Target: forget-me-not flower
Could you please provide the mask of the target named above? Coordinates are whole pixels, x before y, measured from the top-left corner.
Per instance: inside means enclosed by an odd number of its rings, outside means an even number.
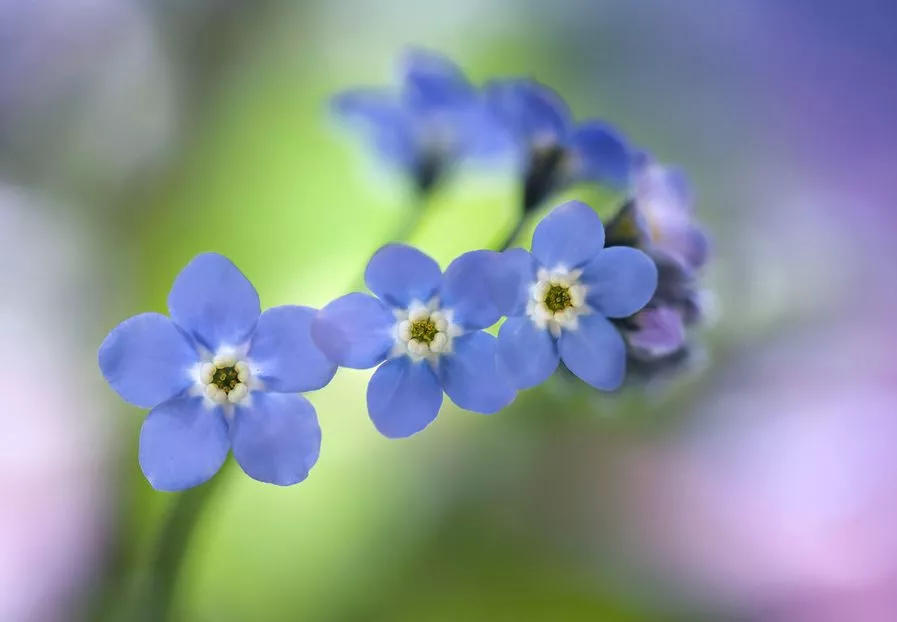
[[[588,205],[573,201],[554,209],[537,225],[533,237],[531,253],[522,249],[512,249],[503,253],[500,268],[493,272],[492,290],[497,306],[509,316],[499,332],[499,356],[520,390],[533,387],[548,379],[562,360],[570,371],[589,385],[602,390],[617,389],[625,376],[626,347],[620,332],[607,318],[626,318],[640,310],[653,297],[657,284],[657,267],[643,251],[626,247],[604,248],[604,230],[598,215]]]
[[[319,457],[321,434],[314,407],[298,393],[322,388],[333,378],[336,368],[316,347],[311,338],[311,325],[316,310],[298,306],[279,306],[261,312],[258,294],[250,282],[229,259],[215,253],[197,255],[178,275],[167,298],[170,318],[158,313],[144,313],[126,320],[110,332],[99,349],[99,366],[107,382],[128,403],[151,410],[142,427],[139,444],[139,463],[151,486],[162,491],[176,491],[199,485],[213,476],[223,464],[231,448],[242,469],[255,480],[286,486],[303,481]]]
[[[552,194],[575,182],[587,181],[605,184],[615,189],[625,189],[630,181],[630,153],[627,144],[617,131],[603,121],[589,120],[577,123],[566,103],[554,90],[532,79],[515,78],[491,81],[484,89],[491,112],[513,135],[518,163],[525,177],[523,207],[525,213],[535,209]]]
[[[366,268],[365,282],[375,296],[351,292],[322,308],[312,326],[312,337],[324,353],[341,366],[358,369],[378,367],[368,385],[367,400],[369,414],[376,428],[385,436],[393,438],[407,437],[420,431],[435,419],[443,401],[443,391],[458,407],[481,413],[495,413],[512,402],[516,392],[496,360],[496,338],[482,330],[498,322],[500,314],[493,304],[488,288],[491,266],[498,256],[490,251],[476,251],[463,254],[452,262],[443,274],[435,261],[417,249],[399,244],[389,244],[376,252]]]
[[[693,192],[687,179],[681,170],[659,164],[646,154],[642,153],[634,157],[633,164],[631,199],[608,225],[607,231],[608,243],[616,242],[661,252],[682,263],[687,269],[697,270],[703,267],[707,261],[709,245],[707,235],[695,220]]]
[[[509,138],[504,128],[495,122],[487,110],[481,92],[470,83],[457,65],[442,55],[420,48],[408,48],[400,58],[399,86],[390,88],[360,88],[346,91],[335,96],[332,101],[332,108],[339,119],[356,128],[370,140],[383,159],[411,176],[419,193],[426,194],[438,184],[454,164],[465,157],[485,157],[505,151]]]
[[[607,246],[630,246],[642,249],[654,259],[659,271],[658,288],[651,302],[640,312],[621,325],[632,359],[648,363],[652,369],[664,367],[665,360],[678,364],[687,345],[687,328],[701,320],[707,296],[699,288],[698,277],[708,258],[708,237],[695,219],[693,194],[682,171],[659,164],[646,154],[640,154],[635,158],[632,197],[607,226]]]

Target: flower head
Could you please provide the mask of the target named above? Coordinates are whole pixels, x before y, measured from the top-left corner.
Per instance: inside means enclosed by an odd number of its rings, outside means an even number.
[[[154,488],[167,491],[181,490],[204,483],[220,469],[230,449],[243,470],[253,479],[285,486],[303,481],[318,458],[321,436],[314,407],[298,393],[325,387],[337,369],[313,344],[309,330],[315,311],[307,307],[281,306],[261,312],[258,294],[246,277],[225,256],[209,253],[195,257],[176,278],[168,298],[170,318],[154,312],[130,317],[110,332],[99,349],[99,366],[107,382],[127,402],[150,410],[140,433],[139,460],[144,474]]]
[[[546,380],[555,370],[561,360],[579,378],[597,389],[613,390],[621,384],[625,373],[626,347],[620,332],[607,318],[627,318],[641,309],[653,296],[657,285],[657,267],[644,252],[628,247],[604,248],[604,230],[599,218],[589,206],[573,201],[556,208],[538,224],[533,237],[532,254],[520,248],[505,251],[500,268],[493,272],[492,286],[497,306],[510,318],[502,325],[499,335],[499,357],[511,373],[519,389],[533,387]]]
[[[468,81],[458,66],[444,56],[419,48],[409,48],[400,61],[399,86],[391,88],[360,88],[343,92],[333,98],[332,107],[338,118],[358,128],[373,144],[382,157],[390,164],[407,172],[414,180],[417,190],[422,194],[429,192],[458,160],[470,156],[484,156],[502,150],[507,141],[506,133],[490,116],[477,89]]]
[[[620,325],[626,339],[630,359],[639,363],[638,368],[652,376],[671,368],[679,368],[690,359],[687,328],[701,321],[705,311],[707,296],[700,288],[698,281],[700,270],[706,265],[709,244],[706,234],[694,219],[693,196],[686,179],[680,170],[662,166],[643,153],[635,158],[632,197],[612,220],[607,229],[607,246],[627,246],[639,248],[648,253],[658,266],[658,287],[654,297],[644,310]]]
[[[576,123],[566,103],[556,92],[535,80],[517,78],[491,81],[485,88],[486,98],[495,116],[513,135],[518,163],[525,173],[524,207],[525,212],[533,210],[552,194],[575,182],[588,181],[603,183],[615,188],[625,188],[630,180],[630,156],[628,147],[618,132],[604,122],[593,120]]]
[[[441,406],[444,392],[459,407],[481,413],[494,413],[511,403],[516,393],[502,370],[496,365],[496,338],[482,331],[499,320],[500,314],[491,302],[488,290],[488,276],[498,255],[489,251],[468,252],[453,261],[443,274],[435,261],[418,250],[404,245],[393,244],[382,247],[370,260],[365,273],[365,283],[375,295],[352,293],[337,299],[323,308],[312,325],[312,336],[322,351],[340,366],[359,369],[378,367],[368,385],[367,400],[370,416],[376,428],[386,437],[407,437],[420,431],[435,419]]]
[[[640,154],[634,158],[633,171],[632,198],[609,224],[607,234],[608,242],[630,245],[645,249],[655,249],[681,262],[690,270],[697,270],[703,267],[707,260],[709,245],[706,233],[695,221],[693,193],[685,176],[680,170],[661,165],[645,154]]]

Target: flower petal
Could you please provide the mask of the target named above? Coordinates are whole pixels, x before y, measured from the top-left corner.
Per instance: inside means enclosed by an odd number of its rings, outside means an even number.
[[[626,353],[624,340],[618,330],[601,314],[580,315],[578,328],[573,330],[564,329],[559,340],[559,351],[563,361],[572,372],[583,381],[597,389],[608,391],[618,388],[621,384],[625,375]]]
[[[534,80],[517,78],[491,81],[485,88],[486,97],[490,107],[498,117],[513,131],[529,144],[546,145],[557,144],[563,142],[572,123],[572,116],[568,107],[562,98],[550,88]]]
[[[439,367],[439,374],[443,390],[456,405],[467,410],[487,414],[494,413],[509,405],[515,399],[516,393],[508,373],[497,361],[497,338],[482,331],[476,331],[457,338],[453,341],[453,352],[440,358]]]
[[[328,359],[312,340],[311,327],[317,313],[313,308],[288,305],[268,309],[260,316],[248,355],[253,365],[253,374],[261,378],[267,391],[292,393],[320,389],[332,379],[338,366]]]
[[[366,137],[374,146],[383,158],[401,167],[408,168],[415,166],[418,157],[419,147],[415,122],[409,111],[404,108],[394,90],[382,89],[358,89],[344,92],[334,97],[329,104],[337,120]]]
[[[169,318],[157,313],[144,313],[125,320],[109,333],[100,347],[98,354],[99,366],[104,377],[111,387],[127,402],[143,408],[151,408],[181,393],[193,382],[189,371],[200,359],[194,347]]]
[[[552,210],[537,226],[534,233],[532,247],[533,254],[544,267],[551,269],[561,266],[571,269],[579,267],[591,260],[604,247],[604,228],[597,214],[586,204],[576,201],[570,201]]]
[[[682,314],[675,309],[666,307],[641,310],[635,317],[637,329],[627,334],[627,340],[632,353],[639,358],[649,360],[665,357],[679,350],[685,345],[686,335]]]
[[[492,283],[493,277],[502,259],[500,254],[492,251],[481,250],[464,253],[453,261],[447,268],[443,278],[443,284],[440,296],[443,308],[454,310],[453,321],[468,329],[480,329],[489,327],[498,321],[502,314],[496,306],[492,291]]]
[[[443,392],[429,364],[424,361],[414,362],[406,355],[388,361],[378,368],[371,379],[367,391],[367,401],[370,417],[379,432],[389,438],[402,438],[410,436],[422,430],[436,418],[442,403]]]
[[[475,91],[460,68],[452,61],[445,56],[429,50],[417,47],[411,47],[406,49],[401,59],[401,77],[404,88],[404,93],[407,103],[415,110],[430,111],[466,105],[475,97]]]
[[[634,165],[633,186],[633,196],[637,204],[647,211],[660,211],[679,214],[689,218],[693,210],[694,194],[687,177],[680,169],[664,166],[657,163],[652,159],[643,157]]]
[[[379,300],[369,295],[360,293],[351,293],[333,301],[319,311],[311,326],[311,334],[314,342],[327,358],[341,366],[358,369],[365,369],[375,366],[384,360],[394,343],[392,330],[396,320],[392,312]]]
[[[196,256],[177,276],[168,297],[168,305],[171,317],[177,325],[188,332],[208,349],[214,351],[221,345],[237,346],[246,341],[250,335],[261,312],[258,294],[250,282],[230,260],[220,254],[207,253]]]
[[[587,302],[600,313],[608,317],[619,318],[631,316],[644,307],[651,299],[657,289],[658,279],[657,266],[649,256],[640,250],[621,246],[604,249],[584,268],[581,281],[587,288]]]
[[[179,491],[202,484],[216,474],[226,459],[230,446],[227,424],[220,407],[210,407],[202,397],[183,397],[164,402],[152,410],[144,421],[140,435],[138,456],[142,471],[153,488],[162,491]]]
[[[369,262],[364,275],[365,283],[372,292],[389,305],[402,309],[407,308],[413,301],[428,302],[438,291],[442,282],[442,275],[438,264],[431,258],[413,247],[401,244],[388,244],[377,251]]]
[[[629,149],[621,135],[609,125],[596,121],[590,121],[582,124],[576,129],[570,139],[569,145],[575,166],[575,174],[576,179],[602,183],[616,189],[625,189],[630,182],[632,165]]]
[[[297,394],[254,392],[251,396],[251,402],[237,407],[231,430],[234,457],[248,476],[259,481],[284,486],[295,484],[304,480],[318,459],[321,443],[321,433],[315,410],[308,400]]]
[[[501,327],[498,338],[498,355],[516,387],[521,390],[536,386],[547,380],[555,371],[559,362],[559,357],[556,341],[546,329],[540,329],[527,317],[511,317]]]
[[[493,266],[489,274],[489,281],[492,299],[496,307],[503,315],[514,316],[524,313],[530,297],[530,288],[536,281],[536,262],[532,255],[525,249],[515,248],[502,252],[499,259]]]

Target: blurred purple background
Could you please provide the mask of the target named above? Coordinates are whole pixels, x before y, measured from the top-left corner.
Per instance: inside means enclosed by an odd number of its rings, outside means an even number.
[[[339,167],[347,164],[292,125],[293,135],[264,116],[243,119],[258,92],[280,102],[282,85],[293,78],[296,91],[322,94],[363,74],[379,80],[403,45],[415,43],[446,51],[481,79],[499,73],[536,75],[566,95],[577,112],[605,117],[665,161],[678,163],[690,173],[717,253],[707,281],[719,299],[719,321],[707,331],[711,362],[700,374],[665,394],[621,398],[606,420],[584,411],[585,428],[546,419],[565,406],[540,396],[517,419],[479,420],[468,427],[495,425],[504,436],[476,439],[438,429],[453,446],[429,453],[375,446],[403,468],[416,459],[438,472],[446,455],[482,454],[424,491],[420,505],[472,516],[483,543],[501,534],[532,555],[505,563],[587,568],[587,605],[562,592],[553,618],[509,609],[522,590],[509,570],[506,601],[471,598],[466,620],[740,620],[764,622],[893,622],[897,617],[897,294],[894,196],[897,155],[897,4],[883,0],[700,0],[375,2],[0,0],[0,336],[7,349],[0,431],[0,621],[115,619],[100,604],[140,573],[144,547],[165,504],[133,476],[137,414],[118,406],[95,373],[95,347],[107,330],[171,279],[167,268],[180,262],[173,224],[202,222],[207,213],[181,214],[178,206],[199,204],[208,179],[238,177],[229,169],[212,178],[216,154],[259,144],[272,161],[297,155],[281,144],[300,136],[301,165],[278,165],[335,211],[371,196]],[[492,580],[473,547],[441,546],[437,527],[431,545],[412,540],[392,578],[365,590],[340,582],[343,600],[361,602],[362,618],[346,615],[336,597],[305,619],[448,620],[462,615],[444,603],[465,590],[453,573],[435,588],[416,589],[420,576],[460,565],[480,584]],[[213,535],[192,564],[199,598],[186,600],[184,619],[225,619],[206,602],[226,597],[214,576]],[[307,612],[296,595],[257,593],[266,620]],[[340,450],[339,429],[329,436],[344,472],[361,467],[346,457],[362,444],[355,436]],[[294,116],[323,125],[323,101],[307,99]],[[292,293],[292,278],[275,268],[265,281]],[[245,257],[276,263],[261,239]],[[241,142],[227,142],[228,124],[251,127]],[[415,610],[415,592],[442,604]],[[223,201],[230,187],[214,187],[207,195]],[[392,569],[391,556],[363,562]],[[237,566],[250,577],[258,570],[244,559]]]

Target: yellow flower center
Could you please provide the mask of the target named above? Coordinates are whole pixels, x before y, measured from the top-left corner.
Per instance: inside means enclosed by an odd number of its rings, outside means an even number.
[[[239,374],[234,366],[217,368],[212,374],[211,383],[226,393],[228,393],[236,387],[240,383]]]
[[[411,323],[410,334],[411,338],[421,343],[428,344],[432,342],[438,331],[434,322],[428,317],[428,318],[415,321]]]
[[[547,309],[554,313],[564,310],[573,306],[572,298],[569,287],[558,285],[552,285],[545,294],[544,303]]]

